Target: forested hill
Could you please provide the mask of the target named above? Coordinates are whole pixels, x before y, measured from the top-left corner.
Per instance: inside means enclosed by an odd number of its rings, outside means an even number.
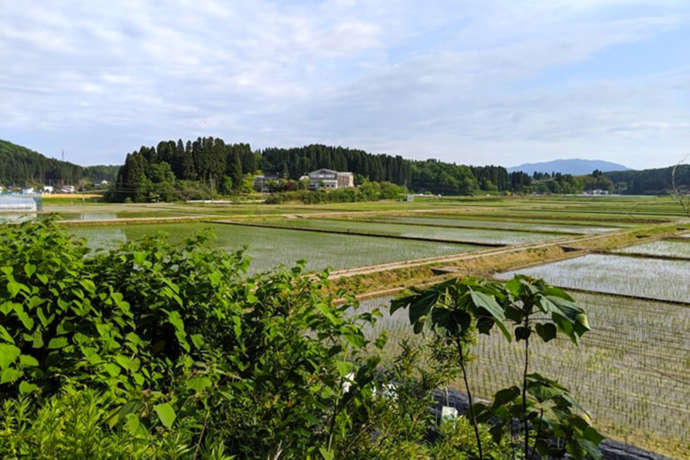
[[[398,184],[414,191],[457,195],[470,194],[480,190],[489,191],[525,191],[531,183],[531,178],[522,172],[508,173],[505,168],[497,166],[472,167],[441,162],[435,160],[413,161],[385,154],[371,154],[361,150],[321,145],[312,145],[296,148],[269,148],[254,153],[247,143],[227,143],[219,138],[208,137],[184,142],[180,140],[160,141],[156,147],[143,147],[128,155],[124,166],[119,172],[112,199],[119,201],[129,198],[136,201],[143,200],[147,190],[156,190],[156,194],[170,195],[168,186],[176,181],[197,182],[223,193],[237,192],[243,185],[243,177],[260,169],[265,175],[274,175],[282,179],[295,181],[312,170],[324,168],[355,173],[355,183],[360,184],[365,180]]]
[[[297,179],[308,171],[323,168],[353,172],[356,176],[374,181],[387,181],[400,185],[404,185],[414,191],[447,194],[469,194],[480,190],[493,191],[519,191],[531,183],[530,177],[522,172],[508,173],[505,167],[497,166],[482,166],[476,167],[443,162],[435,160],[415,161],[385,154],[371,154],[361,150],[321,145],[309,145],[296,148],[266,148],[261,153],[261,167],[264,173],[274,174],[291,179]]]
[[[613,181],[615,192],[626,194],[658,194],[667,193],[673,191],[673,183],[672,176],[674,167],[642,170],[614,171],[603,173]],[[675,179],[676,187],[683,192],[690,190],[690,165],[680,165],[676,168]]]
[[[128,155],[107,198],[114,201],[133,201],[189,199],[214,193],[233,194],[251,190],[251,175],[258,172],[275,177],[285,190],[297,189],[299,178],[311,171],[321,168],[353,172],[356,185],[366,181],[387,182],[407,187],[410,191],[449,195],[467,195],[480,192],[553,193],[576,193],[593,189],[612,189],[611,181],[602,175],[577,177],[566,174],[542,174],[532,177],[522,172],[509,172],[502,166],[468,166],[434,160],[415,161],[385,154],[372,154],[362,150],[320,145],[311,145],[295,148],[269,148],[253,152],[248,143],[229,143],[220,138],[206,137],[190,141],[176,140],[161,141],[154,147],[144,146]]]
[[[84,179],[94,183],[103,180],[113,181],[116,177],[119,166],[97,166],[83,167],[72,163],[49,158],[37,152],[4,140],[0,140],[0,185],[59,185],[70,184],[75,185]]]

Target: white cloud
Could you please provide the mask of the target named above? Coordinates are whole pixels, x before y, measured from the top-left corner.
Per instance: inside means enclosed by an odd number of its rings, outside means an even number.
[[[2,4],[4,28],[0,30],[0,59],[4,66],[0,79],[0,136],[49,152],[66,146],[84,162],[118,162],[138,144],[155,144],[160,138],[214,135],[250,142],[256,147],[317,142],[346,144],[379,151],[476,163],[488,162],[509,164],[555,156],[605,156],[639,167],[672,161],[688,140],[689,88],[690,72],[681,61],[671,72],[638,67],[635,79],[624,74],[602,77],[586,66],[602,51],[644,43],[664,33],[688,27],[690,10],[684,2],[603,0],[514,2],[506,0],[422,4],[406,0],[374,1],[346,0],[284,4],[264,1],[173,0],[153,3],[133,1],[112,3],[85,1],[49,2],[30,8],[13,1]],[[581,65],[586,76],[548,77],[549,70]]]

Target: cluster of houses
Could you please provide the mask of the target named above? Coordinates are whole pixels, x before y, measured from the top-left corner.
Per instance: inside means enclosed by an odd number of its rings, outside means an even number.
[[[300,182],[308,182],[307,189],[314,191],[321,189],[337,189],[341,188],[354,187],[354,177],[352,172],[341,172],[323,168],[308,173],[299,179]],[[259,191],[265,192],[269,192],[269,183],[273,181],[277,181],[281,179],[278,175],[261,175],[255,177],[254,188]]]
[[[44,194],[51,194],[56,193],[69,194],[77,192],[77,187],[73,185],[65,185],[58,187],[47,185],[40,187],[33,187],[29,186],[21,188],[17,187],[5,187],[0,184],[0,193],[8,192],[11,193],[20,193],[25,195]],[[107,187],[110,182],[105,180],[93,185],[96,187]]]
[[[54,186],[50,186],[46,185],[39,189],[32,187],[26,187],[21,190],[21,194],[33,194],[37,193],[44,194],[51,194],[56,192]],[[67,185],[60,187],[57,191],[57,193],[75,193],[76,187],[72,185]]]

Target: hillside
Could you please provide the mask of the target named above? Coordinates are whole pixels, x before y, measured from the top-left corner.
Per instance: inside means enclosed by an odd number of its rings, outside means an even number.
[[[54,185],[77,184],[84,179],[90,182],[99,182],[103,180],[111,182],[115,179],[119,166],[104,165],[84,167],[71,163],[47,157],[40,153],[19,145],[0,139],[0,185],[16,185],[21,186],[31,184],[43,184]]]
[[[615,190],[619,193],[630,194],[661,194],[668,193],[673,191],[673,185],[672,176],[674,167],[668,167],[664,168],[640,170],[612,171],[604,174],[613,181]],[[690,165],[680,165],[676,170],[676,174],[675,183],[678,190],[687,193],[690,188]]]
[[[614,171],[628,170],[627,166],[611,162],[600,160],[574,159],[559,159],[551,161],[532,163],[527,163],[517,166],[507,168],[508,172],[521,171],[533,176],[534,172],[546,173],[550,173],[554,172],[563,174],[580,175],[585,175],[590,174],[596,170],[605,172]]]

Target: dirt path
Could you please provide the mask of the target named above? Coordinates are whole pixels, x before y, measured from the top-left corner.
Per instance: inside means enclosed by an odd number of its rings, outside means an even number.
[[[457,264],[461,262],[469,262],[479,259],[496,259],[534,252],[542,249],[561,248],[561,257],[550,259],[549,262],[575,257],[591,252],[601,252],[602,248],[607,249],[612,246],[623,246],[635,244],[639,244],[673,236],[676,231],[673,224],[659,225],[659,230],[651,235],[646,235],[641,229],[629,229],[593,235],[583,235],[571,238],[566,238],[536,243],[529,243],[479,251],[467,252],[451,255],[433,257],[374,265],[334,271],[330,274],[331,279],[370,274],[379,272],[433,265],[450,264]],[[513,266],[508,269],[524,268],[525,264]],[[542,260],[535,260],[534,263],[540,264],[546,262]]]

